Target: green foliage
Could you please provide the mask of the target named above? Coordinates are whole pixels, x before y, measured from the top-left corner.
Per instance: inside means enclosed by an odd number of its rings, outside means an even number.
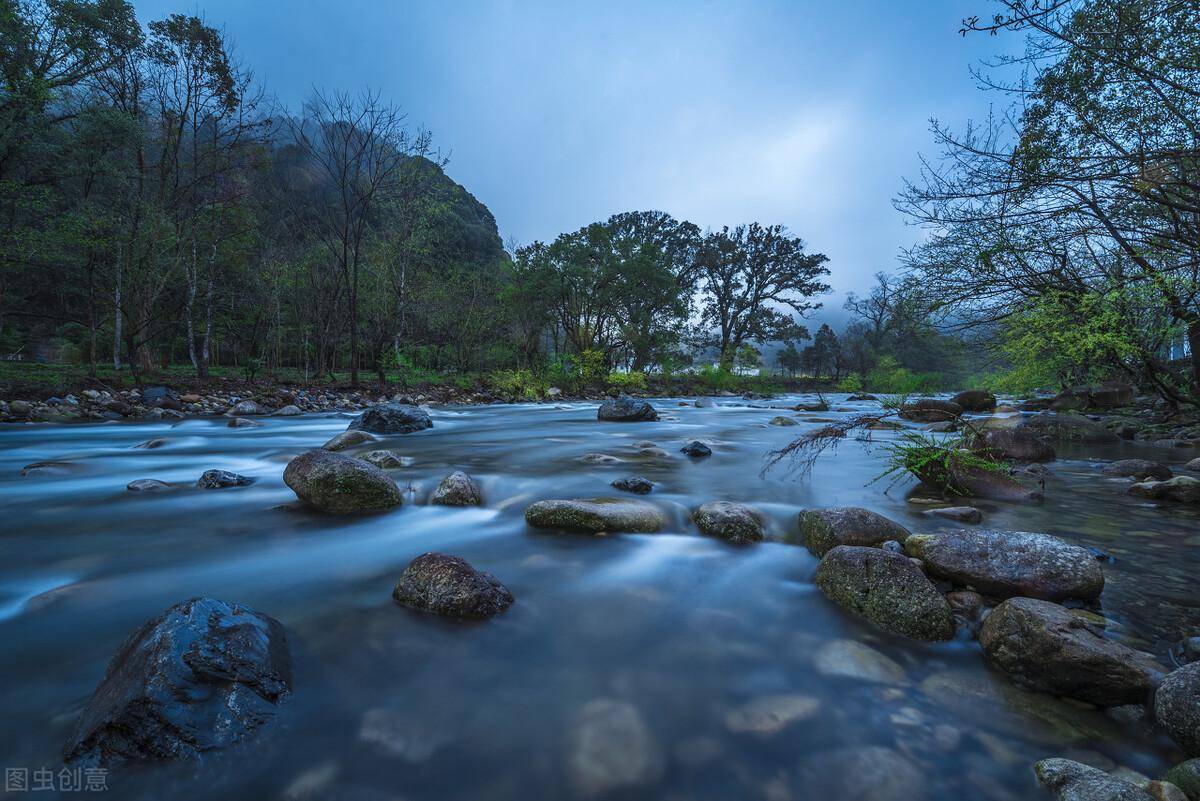
[[[734,356],[734,366],[739,369],[749,371],[759,368],[761,364],[761,354],[759,350],[749,343],[745,343],[738,348]]]
[[[632,372],[613,372],[608,375],[605,382],[607,386],[625,392],[645,392],[648,388],[648,382],[646,374],[638,371]]]
[[[857,373],[850,373],[842,377],[836,386],[839,392],[856,393],[862,391],[863,387],[863,378]]]
[[[866,374],[865,385],[870,391],[903,394],[926,393],[936,391],[940,388],[941,376],[929,373],[916,373],[900,365],[893,355],[886,355]]]
[[[526,369],[493,371],[486,376],[486,382],[495,390],[507,396],[521,397],[530,400],[537,400],[543,398],[550,386],[545,377]]]
[[[886,444],[887,469],[871,482],[890,477],[897,479],[907,474],[924,481],[929,481],[945,491],[960,495],[970,495],[969,491],[957,483],[955,476],[964,471],[986,470],[991,472],[1008,473],[1008,465],[978,455],[966,449],[966,441],[964,437],[940,438],[918,432],[906,431],[897,439]]]
[[[730,371],[717,366],[706,365],[698,371],[697,375],[703,385],[711,392],[732,391],[739,385],[738,377]]]
[[[581,352],[578,356],[576,371],[577,377],[588,384],[601,382],[608,376],[607,360],[604,351],[595,349],[588,349]]]

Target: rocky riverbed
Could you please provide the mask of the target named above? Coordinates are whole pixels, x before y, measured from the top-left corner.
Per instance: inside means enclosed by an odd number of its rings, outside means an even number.
[[[880,408],[875,400],[804,396],[651,400],[653,416],[633,402],[598,415],[598,402],[438,407],[360,418],[357,411],[381,399],[365,394],[341,411],[311,412],[304,398],[219,398],[91,423],[0,426],[0,494],[8,514],[6,561],[0,568],[0,633],[11,646],[0,656],[4,764],[58,770],[64,762],[106,765],[108,785],[121,799],[627,798],[900,799],[1169,798],[1200,772],[1181,764],[1194,746],[1198,669],[1174,667],[1200,655],[1195,576],[1200,563],[1200,505],[1146,484],[1197,478],[1187,423],[1125,410],[1088,419],[1002,410],[987,423],[987,447],[1052,446],[1054,459],[1014,478],[1043,499],[947,498],[876,482],[898,431],[880,426],[821,456],[805,481],[788,475],[786,463],[760,478],[764,454],[806,431]],[[128,700],[189,697],[187,737],[130,723]],[[921,432],[953,420],[905,421]]]

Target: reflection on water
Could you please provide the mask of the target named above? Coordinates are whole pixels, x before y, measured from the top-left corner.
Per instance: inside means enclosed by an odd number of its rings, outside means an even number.
[[[254,606],[287,625],[297,666],[296,693],[279,718],[251,743],[198,765],[152,765],[115,771],[108,784],[121,799],[512,799],[545,798],[798,799],[849,796],[871,765],[888,769],[894,786],[873,797],[948,799],[1021,799],[1037,795],[1029,765],[1045,755],[1069,755],[1100,766],[1124,765],[1156,776],[1176,756],[1169,743],[1138,725],[1118,724],[1102,713],[1019,691],[987,669],[974,641],[928,645],[898,640],[851,619],[824,600],[811,583],[817,560],[794,544],[797,511],[810,506],[860,505],[923,531],[954,524],[923,518],[901,488],[868,483],[883,470],[884,454],[852,439],[819,461],[810,479],[796,482],[781,471],[759,478],[764,453],[805,429],[765,425],[783,406],[811,398],[789,397],[751,407],[740,400],[706,409],[659,399],[660,423],[598,424],[594,404],[494,406],[433,411],[434,429],[381,442],[413,461],[393,474],[410,503],[396,512],[368,518],[328,518],[300,509],[280,477],[289,458],[345,429],[345,415],[265,418],[260,428],[229,429],[221,420],[74,426],[6,426],[0,432],[4,559],[0,567],[1,761],[5,766],[54,767],[75,718],[120,642],[134,627],[188,596],[209,595]],[[1197,514],[1159,508],[1125,495],[1125,482],[1099,476],[1096,463],[1135,455],[1180,464],[1189,453],[1124,444],[1066,451],[1051,467],[1043,506],[980,504],[989,526],[1048,532],[1112,555],[1102,604],[1113,637],[1159,654],[1196,627]],[[390,601],[391,586],[408,560],[430,549],[453,553],[498,576],[518,597],[510,611],[485,623],[460,624],[413,614]],[[594,538],[530,531],[521,512],[533,499],[614,494],[608,482],[633,473],[648,477],[670,524],[663,534]],[[736,548],[698,535],[686,519],[695,505],[721,499],[752,503],[767,517],[771,542]],[[425,505],[438,481],[455,468],[469,471],[483,487],[487,509],[452,509]],[[250,487],[205,492],[190,485],[209,467],[256,477]],[[835,413],[795,414],[803,426],[875,405],[835,401]],[[125,484],[142,477],[181,484],[163,493],[127,493]],[[694,462],[678,452],[692,438],[711,445],[714,456]],[[29,462],[69,461],[71,470],[19,472]],[[613,464],[584,463],[578,458],[594,451],[620,458]],[[159,448],[133,447],[156,436],[168,440]],[[647,440],[667,451],[645,453],[635,445]]]

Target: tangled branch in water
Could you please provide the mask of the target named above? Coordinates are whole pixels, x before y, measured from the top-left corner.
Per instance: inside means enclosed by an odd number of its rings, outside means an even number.
[[[760,472],[760,477],[764,477],[771,470],[782,461],[787,460],[790,464],[789,473],[798,473],[801,478],[806,477],[811,471],[818,457],[828,450],[835,450],[840,441],[849,433],[857,429],[869,430],[871,426],[895,414],[894,410],[880,413],[861,415],[826,425],[803,434],[782,448],[769,452],[766,456],[766,461]]]

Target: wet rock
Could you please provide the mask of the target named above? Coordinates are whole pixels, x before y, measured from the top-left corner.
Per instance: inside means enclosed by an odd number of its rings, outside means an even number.
[[[931,640],[951,639],[955,631],[949,604],[917,566],[908,558],[875,548],[841,545],[825,554],[815,574],[815,583],[826,596],[844,608],[891,632],[918,639]]]
[[[141,492],[149,492],[166,490],[171,488],[171,485],[159,480],[146,478],[148,479],[139,479],[129,482],[126,488],[128,491]]]
[[[954,421],[944,421],[929,423],[925,425],[925,430],[935,433],[948,433],[956,431],[958,426]]]
[[[928,423],[955,420],[962,414],[963,408],[956,403],[949,401],[927,398],[900,407],[899,416],[903,419],[911,421]]]
[[[215,469],[211,469],[204,472],[197,482],[197,486],[203,489],[218,489],[239,486],[246,486],[254,483],[255,479],[228,471]]]
[[[514,597],[507,587],[489,573],[477,571],[462,558],[439,553],[426,553],[413,560],[402,573],[393,593],[393,598],[402,605],[412,609],[450,617],[467,618],[485,618],[503,611],[513,603]]]
[[[302,414],[302,410],[297,406],[293,404],[288,404],[281,407],[276,411],[274,413],[275,416],[296,416]]]
[[[21,400],[14,400],[9,402],[8,407],[8,413],[14,417],[24,417],[29,415],[33,408],[31,403]]]
[[[610,398],[603,401],[597,412],[597,419],[601,421],[624,422],[632,422],[655,421],[659,419],[657,412],[649,402],[622,395],[616,398]]]
[[[1171,655],[1178,665],[1182,665],[1200,661],[1200,636],[1194,636],[1185,638],[1174,645],[1171,649]]]
[[[831,507],[822,509],[813,509],[800,512],[799,519],[801,540],[814,555],[821,556],[837,545],[874,546],[889,540],[904,542],[911,533],[899,524],[870,510],[856,507]]]
[[[852,394],[847,397],[847,401],[875,401],[879,399],[876,396],[869,394],[858,393],[860,394]]]
[[[982,522],[982,512],[977,508],[966,506],[958,507],[943,507],[926,510],[924,513],[925,516],[942,518],[954,521],[976,524]]]
[[[860,682],[900,685],[907,682],[906,673],[899,663],[869,645],[854,640],[838,639],[823,644],[814,654],[814,666],[818,673],[825,676],[843,678]]]
[[[959,590],[946,593],[946,598],[955,616],[970,624],[977,622],[984,608],[984,599],[979,593],[965,590]]]
[[[951,402],[961,407],[963,411],[972,412],[983,412],[993,410],[996,406],[996,396],[987,390],[977,389],[975,390],[968,390],[960,392],[951,398]]]
[[[1200,458],[1190,460],[1185,466],[1185,469],[1196,471],[1200,472]]]
[[[1146,481],[1130,485],[1128,492],[1133,495],[1158,500],[1166,500],[1188,504],[1200,503],[1200,480],[1187,476],[1180,475],[1164,481]]]
[[[67,762],[106,765],[128,760],[188,758],[242,741],[273,718],[277,706],[292,690],[292,672],[285,631],[279,621],[243,606],[209,598],[195,598],[174,606],[139,628],[124,643],[108,666],[105,677],[89,700],[64,751]]]
[[[1035,765],[1035,773],[1039,782],[1054,794],[1059,801],[1155,801],[1149,793],[1133,784],[1111,776],[1101,770],[1063,758],[1053,758],[1040,761]]]
[[[28,464],[23,467],[20,472],[20,476],[39,475],[64,475],[76,469],[77,465],[69,462],[48,460]]]
[[[532,503],[525,511],[525,517],[528,524],[532,527],[568,530],[597,534],[607,532],[655,532],[661,529],[665,521],[662,512],[656,507],[646,502],[615,498],[597,498],[593,499],[547,500]]]
[[[169,440],[165,438],[153,438],[133,446],[137,449],[156,449],[168,444]]]
[[[795,798],[827,801],[911,801],[930,797],[928,784],[921,771],[910,760],[894,749],[880,746],[852,746],[835,750],[814,752],[803,760],[797,778]]]
[[[711,449],[703,443],[697,440],[693,440],[680,450],[686,455],[693,458],[704,458],[712,455]]]
[[[1056,460],[1056,451],[1039,434],[1017,428],[994,428],[983,430],[980,435],[971,439],[970,447],[972,451],[985,458],[1000,461],[1033,462],[1048,462]]]
[[[333,513],[361,513],[382,511],[402,505],[402,494],[395,482],[377,467],[349,456],[324,450],[311,450],[290,461],[284,472],[284,481],[305,504],[322,511]]]
[[[816,717],[820,710],[820,700],[812,696],[800,694],[775,694],[755,698],[729,712],[725,720],[726,728],[733,733],[752,733],[758,735],[773,735],[796,723]]]
[[[613,790],[643,787],[658,780],[664,772],[665,760],[662,750],[635,707],[625,701],[604,698],[593,700],[584,706],[577,717],[570,735],[566,771],[570,784],[578,794],[590,798]]]
[[[798,422],[792,418],[784,416],[777,416],[772,418],[769,422],[770,425],[779,426],[793,426],[798,425]]]
[[[922,482],[944,492],[978,498],[1011,502],[1030,502],[1042,500],[1042,494],[1026,487],[1004,472],[981,465],[972,460],[961,457],[959,453],[954,453],[943,459],[932,459],[910,471]]]
[[[253,416],[267,414],[267,410],[252,400],[244,400],[235,404],[226,411],[226,416]]]
[[[436,505],[459,506],[478,506],[484,504],[479,487],[469,475],[462,471],[456,471],[444,479],[435,490],[431,499],[431,503]]]
[[[1159,463],[1141,459],[1126,459],[1110,463],[1103,468],[1102,473],[1107,476],[1124,477],[1131,477],[1140,480],[1152,479],[1159,481],[1169,480],[1173,475],[1172,469]]]
[[[981,627],[979,640],[988,661],[1008,674],[1019,684],[1035,690],[1106,706],[1113,706],[1146,700],[1162,673],[1162,667],[1151,656],[1104,637],[1102,632],[1065,608],[1051,602],[1032,598],[1010,598],[992,610]]]
[[[697,408],[713,408],[715,405],[714,401],[710,398],[700,398],[695,401],[694,406]]]
[[[618,457],[607,454],[594,452],[585,454],[579,458],[581,461],[587,464],[599,464],[603,465],[618,464],[624,461]]]
[[[333,437],[324,444],[322,448],[329,451],[339,451],[362,444],[375,441],[378,439],[368,432],[356,430],[348,430]]]
[[[1190,755],[1200,755],[1200,662],[1195,662],[1177,669],[1168,674],[1157,690],[1154,703],[1155,719],[1174,741]]]
[[[430,428],[434,425],[428,413],[416,406],[398,403],[388,403],[371,407],[365,410],[362,415],[350,424],[349,429],[386,435],[405,434]]]
[[[802,403],[798,404],[794,407],[795,411],[814,412],[825,412],[829,411],[829,406],[827,402],[822,401],[815,403]]]
[[[1017,420],[1016,430],[1029,432],[1035,435],[1048,437],[1053,440],[1086,443],[1103,443],[1119,441],[1117,435],[1102,425],[1080,415],[1065,413],[1039,414]]]
[[[743,504],[723,501],[707,502],[696,509],[692,516],[693,521],[704,534],[719,537],[734,543],[745,543],[761,541],[764,537],[761,515],[755,509]]]
[[[1163,775],[1163,780],[1177,786],[1190,800],[1200,799],[1200,758],[1193,758],[1174,766]]]
[[[1001,598],[1024,596],[1056,601],[1069,598],[1090,599],[1099,597],[1104,585],[1104,576],[1092,552],[1042,533],[965,529],[959,531],[911,536],[905,543],[905,550],[911,556],[921,559],[930,575],[961,587],[968,587],[990,597]]]
[[[260,427],[264,424],[242,417],[233,417],[226,426],[232,428],[241,428]]]
[[[643,477],[639,476],[633,476],[614,480],[610,485],[617,489],[623,491],[641,495],[649,494],[653,489],[654,483]]]
[[[370,451],[360,455],[359,458],[381,469],[387,470],[400,468],[405,465],[404,459],[392,451],[384,449]]]

